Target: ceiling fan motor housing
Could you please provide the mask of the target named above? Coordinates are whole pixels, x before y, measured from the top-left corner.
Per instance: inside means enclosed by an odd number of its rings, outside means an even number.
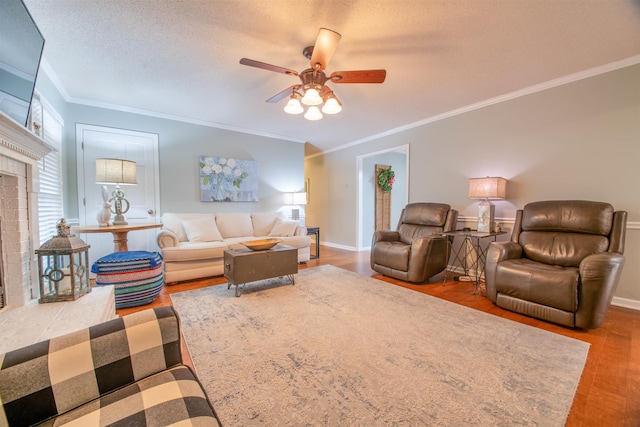
[[[318,70],[306,69],[299,74],[299,77],[303,85],[305,91],[310,88],[314,88],[320,91],[323,86],[327,80],[326,74],[322,71]]]

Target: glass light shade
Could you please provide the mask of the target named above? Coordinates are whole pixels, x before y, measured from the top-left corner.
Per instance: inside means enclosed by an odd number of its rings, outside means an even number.
[[[322,112],[326,114],[334,114],[339,113],[342,109],[342,107],[335,97],[330,97],[325,103],[325,104],[322,109]]]
[[[304,116],[307,120],[311,120],[313,121],[322,119],[323,116],[318,107],[314,106],[311,106],[307,111]]]
[[[304,112],[304,109],[300,103],[300,101],[293,96],[292,96],[285,107],[284,106],[284,110],[286,113],[293,114],[300,114]]]
[[[500,177],[488,177],[484,178],[469,178],[469,192],[468,197],[471,199],[483,199],[487,200],[492,199],[504,199],[506,196],[506,188],[507,180]]]
[[[319,93],[315,88],[310,88],[305,91],[305,94],[302,99],[302,103],[306,105],[313,106],[322,104],[323,101],[319,94]]]
[[[101,184],[137,184],[136,171],[136,163],[132,161],[109,158],[102,158],[100,159],[96,159],[96,183]]]

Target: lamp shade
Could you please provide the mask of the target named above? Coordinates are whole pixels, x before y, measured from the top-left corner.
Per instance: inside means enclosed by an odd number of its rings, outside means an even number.
[[[96,183],[101,184],[108,184],[112,183],[119,184],[137,184],[136,171],[136,163],[132,161],[109,158],[103,158],[99,159],[96,159]]]
[[[501,177],[487,177],[483,178],[469,178],[469,192],[468,197],[471,199],[504,199],[506,196],[506,188],[507,180]]]
[[[297,193],[293,193],[293,205],[306,205],[307,199],[306,192],[301,192]]]

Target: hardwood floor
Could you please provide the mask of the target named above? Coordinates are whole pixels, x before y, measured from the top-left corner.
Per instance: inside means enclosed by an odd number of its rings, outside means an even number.
[[[591,344],[586,364],[566,426],[616,426],[635,427],[640,426],[640,311],[612,306],[607,314],[604,324],[601,328],[589,331],[574,330],[517,314],[496,307],[485,296],[472,294],[472,285],[468,282],[449,281],[443,285],[441,275],[435,277],[428,283],[415,285],[378,275],[369,268],[369,252],[358,253],[322,246],[321,257],[300,265],[300,269],[329,264],[453,302],[481,311],[587,342]],[[156,306],[171,305],[170,294],[218,284],[227,283],[223,276],[165,286],[159,297],[150,305],[117,310],[118,316]],[[190,365],[190,358],[185,353],[185,358]]]

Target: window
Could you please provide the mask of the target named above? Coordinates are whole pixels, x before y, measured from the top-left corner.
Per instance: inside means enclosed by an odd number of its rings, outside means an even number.
[[[38,247],[57,234],[56,224],[63,215],[62,174],[62,138],[63,120],[58,114],[40,95],[36,93],[32,102],[30,123],[32,131],[58,150],[50,153],[38,162],[38,167],[40,182],[40,191],[38,195],[39,233],[40,239]]]

